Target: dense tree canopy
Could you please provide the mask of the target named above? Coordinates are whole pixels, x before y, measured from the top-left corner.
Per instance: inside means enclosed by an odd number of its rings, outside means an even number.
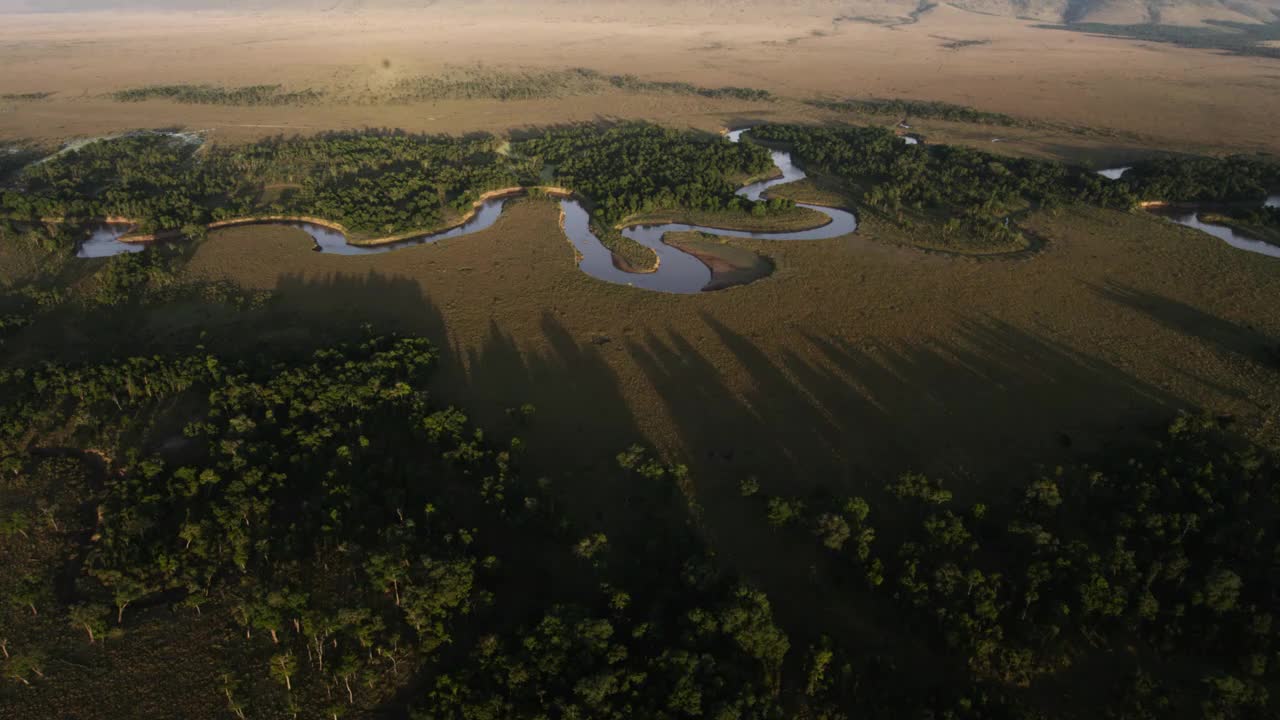
[[[703,210],[742,209],[751,203],[733,195],[743,179],[767,172],[772,166],[768,151],[747,143],[731,143],[720,137],[704,136],[642,124],[633,124],[602,130],[587,126],[554,131],[518,144],[515,150],[551,166],[556,183],[579,191],[595,202],[595,214],[604,224],[613,224],[633,214],[675,208]]]
[[[1141,454],[1095,466],[1060,468],[1032,476],[1023,489],[996,508],[980,503],[961,508],[940,483],[918,475],[904,475],[885,488],[892,501],[873,508],[862,498],[759,498],[772,525],[810,531],[848,581],[851,595],[870,592],[944,648],[975,677],[1028,686],[1107,652],[1123,652],[1136,641],[1147,672],[1161,678],[1185,662],[1196,666],[1201,683],[1180,687],[1174,681],[1157,691],[1187,707],[1192,699],[1202,718],[1269,717],[1279,671],[1274,662],[1280,641],[1275,615],[1280,588],[1276,567],[1280,544],[1275,518],[1280,511],[1280,469],[1254,449],[1231,447],[1213,420],[1184,416],[1173,424],[1165,441]],[[1148,717],[1119,711],[1116,717]]]
[[[1122,180],[1140,199],[1171,202],[1196,202],[1261,201],[1270,193],[1280,190],[1280,163],[1247,156],[1219,157],[1174,157],[1158,158],[1139,162],[1123,174]]]
[[[552,180],[591,199],[601,220],[608,225],[635,213],[657,209],[742,210],[753,204],[734,196],[738,181],[770,169],[768,153],[756,146],[731,144],[722,139],[639,124],[601,130],[593,125],[557,130],[518,144],[513,153],[501,154],[493,137],[456,138],[385,133],[336,133],[304,138],[276,138],[242,146],[202,146],[188,137],[148,132],[95,142],[26,167],[15,186],[0,195],[0,214],[12,222],[38,219],[123,217],[138,221],[143,231],[193,231],[213,221],[259,215],[312,216],[336,222],[357,233],[378,236],[428,230],[469,209],[484,191],[545,182],[543,163],[554,168]]]
[[[13,582],[0,582],[13,608],[0,625],[9,676],[30,684],[48,653],[47,622],[63,622],[93,644],[129,628],[133,609],[170,605],[177,614],[224,612],[259,666],[226,668],[228,707],[263,716],[298,708],[312,716],[376,705],[411,674],[430,679],[429,688],[416,703],[428,717],[544,717],[549,707],[557,717],[778,717],[781,672],[789,641],[773,623],[768,599],[708,563],[692,535],[654,546],[645,563],[658,586],[610,569],[608,538],[567,528],[537,486],[519,479],[518,440],[505,448],[489,444],[458,410],[432,407],[422,387],[436,354],[419,338],[372,337],[358,346],[336,346],[291,362],[234,363],[210,354],[138,358],[81,367],[46,365],[0,372],[0,480],[13,492],[0,510],[7,524],[5,566],[26,568]],[[52,588],[61,565],[31,563],[32,550],[55,540],[81,547],[74,591],[59,602]],[[652,482],[670,483],[675,473],[632,452],[621,463]],[[530,595],[510,590],[512,584],[561,581],[583,577]],[[77,503],[58,505],[58,487],[82,495]],[[53,441],[77,448],[53,456],[40,449]],[[43,536],[35,532],[38,506],[49,515]],[[529,564],[532,558],[556,559],[564,570]],[[97,508],[92,521],[77,510],[86,501]],[[279,690],[263,689],[267,676],[278,682]]]
[[[139,221],[143,230],[176,230],[225,218],[280,213],[319,216],[363,233],[378,234],[426,229],[442,221],[446,208],[465,209],[484,191],[515,183],[512,174],[493,151],[495,140],[371,133],[332,134],[306,138],[275,139],[238,147],[201,146],[186,137],[147,133],[92,143],[25,169],[18,187],[3,194],[3,214],[16,219],[120,216]],[[263,190],[279,184],[291,191],[268,199]]]
[[[798,159],[809,167],[837,176],[860,190],[863,203],[888,214],[901,223],[913,219],[938,219],[946,236],[965,233],[979,240],[1003,244],[1018,234],[1010,217],[1030,207],[1052,207],[1075,201],[1095,202],[1110,206],[1127,207],[1133,202],[1125,186],[1110,182],[1084,169],[1047,161],[1002,157],[958,146],[907,145],[890,131],[879,127],[827,127],[767,125],[753,129],[751,136],[792,147]]]

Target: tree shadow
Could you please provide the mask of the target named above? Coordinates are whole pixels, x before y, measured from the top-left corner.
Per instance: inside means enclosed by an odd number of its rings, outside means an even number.
[[[578,338],[549,311],[541,314],[538,325],[542,341],[522,345],[491,318],[486,335],[476,348],[454,349],[456,364],[439,378],[455,388],[446,394],[466,407],[480,408],[482,426],[504,427],[528,440],[527,459],[538,470],[555,477],[557,496],[584,526],[626,528],[635,521],[630,516],[640,507],[654,508],[655,499],[666,498],[670,488],[634,486],[619,473],[616,456],[632,443],[645,443],[618,379],[605,357],[606,347],[598,338]],[[535,410],[531,420],[526,421],[518,408],[527,404]],[[507,408],[514,421],[496,416],[495,411]]]
[[[1276,341],[1252,328],[1229,321],[1183,302],[1135,288],[1110,282],[1102,286],[1088,285],[1096,294],[1105,299],[1141,312],[1162,325],[1181,334],[1199,339],[1220,351],[1263,363],[1276,363]]]
[[[576,566],[548,567],[544,565],[565,560],[565,547],[597,531],[608,535],[612,571],[628,578],[651,578],[660,571],[674,577],[686,557],[691,523],[687,503],[671,481],[648,479],[619,470],[617,455],[631,443],[644,443],[616,374],[604,356],[608,346],[597,337],[578,337],[549,310],[537,316],[537,335],[510,332],[491,316],[484,334],[468,343],[449,332],[445,315],[418,282],[371,272],[362,275],[280,276],[273,311],[290,328],[305,330],[311,345],[342,339],[369,323],[378,332],[414,333],[430,339],[439,351],[438,368],[428,386],[433,406],[463,408],[491,448],[504,449],[521,440],[511,461],[525,482],[545,488],[544,509],[557,519],[555,545],[561,553],[525,567],[508,569],[500,579],[507,597],[521,598],[502,621],[512,625],[535,620],[531,615],[573,596],[592,598],[598,595],[598,578]]]
[[[1078,145],[1047,140],[1042,140],[1038,137],[1029,137],[1022,141],[1032,145],[1054,160],[1071,165],[1083,166],[1100,170],[1133,165],[1141,162],[1158,158],[1186,156],[1190,156],[1186,154],[1166,151],[1155,151],[1137,141],[1127,142],[1122,138],[1113,138],[1104,143]]]
[[[270,309],[283,326],[293,330],[301,330],[325,340],[331,335],[345,336],[365,325],[370,325],[380,332],[418,333],[427,337],[443,350],[446,337],[443,315],[436,305],[423,293],[421,285],[413,279],[370,270],[364,274],[335,272],[319,276],[310,276],[300,273],[286,273],[278,276]]]
[[[772,351],[706,314],[701,319],[730,354],[749,387],[730,388],[724,371],[679,332],[651,333],[627,345],[627,351],[645,373],[667,409],[702,492],[733,493],[742,478],[757,475],[767,490],[797,494],[821,484],[856,492],[875,492],[886,478],[908,469],[957,477],[989,476],[1031,461],[1050,460],[1067,447],[1099,447],[1111,431],[1158,422],[1181,403],[1167,393],[1102,360],[1079,353],[1051,339],[990,318],[961,321],[949,339],[925,338],[908,344],[864,343],[806,333]]]

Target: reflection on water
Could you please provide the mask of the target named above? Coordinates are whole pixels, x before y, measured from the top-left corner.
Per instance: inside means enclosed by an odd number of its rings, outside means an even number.
[[[1200,230],[1224,241],[1233,247],[1247,251],[1280,258],[1280,246],[1254,239],[1235,231],[1229,227],[1200,221],[1199,212],[1194,209],[1176,208],[1153,208],[1151,212],[1171,220],[1175,223]]]
[[[463,224],[446,231],[410,238],[401,241],[370,246],[353,245],[348,243],[344,234],[339,231],[311,223],[282,223],[302,230],[312,237],[319,252],[346,256],[379,254],[409,247],[433,243],[445,239],[463,236],[484,230],[494,225],[501,215],[508,198],[502,197],[484,201],[471,218]]]
[[[643,289],[676,293],[696,293],[706,286],[712,276],[709,268],[694,256],[661,242],[661,233],[656,234],[644,232],[645,228],[628,228],[624,234],[654,251],[659,261],[658,269],[651,273],[628,273],[615,266],[612,252],[600,243],[591,230],[589,213],[576,200],[561,200],[560,205],[564,215],[564,231],[582,258],[578,268],[592,277],[609,282],[631,285]]]
[[[658,269],[650,273],[630,273],[617,268],[612,254],[591,231],[589,213],[577,200],[565,199],[560,202],[566,234],[581,256],[580,268],[590,276],[606,281],[651,290],[675,293],[698,293],[707,285],[711,277],[709,268],[696,257],[662,242],[664,235],[673,232],[699,231],[725,237],[780,241],[829,239],[851,234],[858,227],[854,214],[843,210],[801,203],[796,205],[825,215],[829,222],[815,229],[790,232],[757,232],[719,229],[680,223],[627,227],[622,235],[651,249],[659,259]],[[312,223],[268,221],[244,224],[283,225],[300,229],[312,238],[318,252],[348,256],[378,254],[471,234],[491,227],[501,215],[508,198],[495,198],[483,202],[472,217],[464,224],[446,231],[373,246],[351,245],[340,231]],[[79,257],[99,257],[143,251],[146,245],[120,241],[129,226],[104,224],[82,244],[78,253]],[[770,188],[804,179],[807,175],[794,164],[789,153],[773,150],[771,156],[780,176],[743,187],[735,194],[752,201],[760,201]],[[740,142],[744,129],[728,133],[730,142]]]
[[[110,257],[115,255],[140,252],[144,250],[146,246],[140,244],[122,242],[118,239],[128,232],[132,226],[123,224],[103,224],[94,228],[89,237],[80,244],[75,255],[80,258],[95,258]]]
[[[350,256],[380,254],[407,247],[432,243],[481,231],[492,226],[500,216],[508,198],[496,198],[485,201],[466,223],[446,231],[414,237],[391,243],[367,246],[349,244],[343,232],[325,226],[307,222],[267,221],[242,223],[236,227],[279,225],[299,229],[311,237],[315,245],[314,249],[323,253]],[[149,243],[131,242],[119,240],[131,227],[127,225],[101,225],[80,247],[77,257],[106,257],[119,254],[142,252]]]

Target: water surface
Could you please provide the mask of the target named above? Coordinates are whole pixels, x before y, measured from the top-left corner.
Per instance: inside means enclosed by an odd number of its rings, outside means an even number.
[[[1173,221],[1178,224],[1200,230],[1224,241],[1235,248],[1272,257],[1280,258],[1280,247],[1248,236],[1238,232],[1227,226],[1205,222],[1200,219],[1198,210],[1194,208],[1182,208],[1166,207],[1164,208],[1152,208],[1150,212]]]
[[[144,244],[123,242],[119,239],[133,228],[129,224],[100,224],[92,229],[90,236],[78,246],[76,256],[82,258],[95,258],[110,257],[115,255],[141,252],[147,248]]]

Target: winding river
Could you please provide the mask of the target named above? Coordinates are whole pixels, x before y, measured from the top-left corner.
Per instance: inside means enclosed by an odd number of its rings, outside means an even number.
[[[1215,237],[1238,249],[1280,259],[1280,246],[1259,240],[1234,230],[1229,226],[1205,222],[1200,219],[1201,210],[1195,207],[1155,206],[1147,208],[1148,212],[1165,218],[1177,224],[1196,229]],[[1130,167],[1121,167],[1097,171],[1098,174],[1112,180],[1119,180]],[[1264,202],[1265,207],[1280,207],[1280,194],[1268,196]]]
[[[601,243],[591,230],[589,213],[576,199],[561,199],[564,232],[581,257],[579,267],[585,273],[600,280],[655,291],[690,294],[701,292],[711,280],[711,270],[701,259],[661,241],[670,232],[700,231],[724,237],[764,240],[819,240],[840,237],[854,232],[857,227],[856,217],[846,210],[800,203],[796,205],[826,215],[827,224],[807,230],[790,232],[757,232],[723,229],[679,223],[629,226],[621,231],[624,236],[652,250],[660,260],[655,271],[644,273],[629,272],[616,266],[612,252]],[[341,231],[313,223],[269,221],[246,223],[256,225],[283,225],[298,228],[310,236],[319,252],[342,255],[364,255],[384,253],[471,234],[491,227],[500,217],[509,196],[484,201],[466,223],[446,231],[379,245],[351,245]],[[129,229],[127,225],[99,225],[77,250],[78,257],[93,258],[142,251],[146,244],[121,240]],[[790,153],[775,150],[770,153],[779,177],[742,187],[736,195],[758,202],[770,188],[804,179],[807,175],[794,164]],[[741,142],[745,129],[728,132],[730,142]]]

